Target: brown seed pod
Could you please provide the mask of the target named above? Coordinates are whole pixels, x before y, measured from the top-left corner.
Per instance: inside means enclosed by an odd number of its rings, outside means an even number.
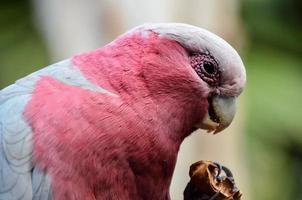
[[[191,165],[189,174],[191,179],[186,188],[184,192],[184,200],[240,200],[242,194],[237,188],[234,181],[231,171],[227,168],[217,163],[209,161],[200,161]]]

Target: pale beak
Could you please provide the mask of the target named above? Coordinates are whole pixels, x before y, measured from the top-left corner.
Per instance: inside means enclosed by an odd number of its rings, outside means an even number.
[[[230,125],[235,115],[236,109],[236,98],[234,97],[226,97],[216,96],[210,99],[209,100],[209,107],[208,112],[201,122],[196,125],[197,128],[208,130],[208,132],[214,132],[214,134],[220,132],[226,128]]]

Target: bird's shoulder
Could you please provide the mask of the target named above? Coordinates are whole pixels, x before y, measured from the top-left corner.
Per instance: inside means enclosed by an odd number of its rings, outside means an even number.
[[[46,175],[34,167],[32,160],[32,151],[33,147],[32,140],[32,128],[25,118],[24,113],[27,105],[31,99],[38,82],[43,77],[50,77],[65,84],[77,86],[92,90],[98,90],[98,88],[92,84],[81,75],[80,71],[75,68],[69,60],[64,60],[64,61],[48,66],[21,79],[16,81],[15,83],[5,88],[0,91],[0,199],[31,199],[38,195],[41,197],[42,193],[46,193],[45,199],[48,199],[50,192],[49,182]]]

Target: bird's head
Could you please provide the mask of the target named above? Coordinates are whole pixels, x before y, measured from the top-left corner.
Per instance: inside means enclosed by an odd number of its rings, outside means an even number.
[[[124,34],[112,43],[103,48],[97,53],[92,54],[100,55],[114,58],[97,65],[104,66],[109,66],[108,72],[110,84],[108,87],[114,86],[113,89],[118,91],[120,95],[128,95],[137,92],[144,92],[142,88],[147,88],[148,92],[145,92],[142,96],[146,97],[151,95],[155,96],[164,95],[171,99],[186,98],[183,104],[176,108],[174,103],[174,108],[179,110],[182,105],[193,104],[195,105],[185,109],[198,110],[195,99],[202,103],[202,108],[200,112],[196,111],[193,116],[200,115],[195,120],[193,125],[197,128],[201,128],[216,133],[221,131],[230,125],[235,114],[236,106],[236,99],[242,91],[246,81],[246,73],[242,60],[236,51],[223,39],[208,31],[194,26],[178,23],[156,23],[154,24],[146,24],[137,27]],[[100,62],[100,59],[83,59],[86,60]],[[188,120],[193,114],[182,117]],[[106,69],[103,67],[100,73],[106,73]],[[167,109],[174,117],[173,111]],[[166,122],[172,118],[167,117]],[[134,100],[133,95],[129,99]],[[100,85],[107,85],[101,82]],[[138,101],[136,97],[135,104]]]
[[[236,99],[241,93],[244,87],[246,80],[246,72],[242,61],[236,50],[220,37],[208,31],[191,25],[176,23],[164,23],[160,24],[147,24],[133,29],[142,31],[146,30],[150,30],[162,37],[175,41],[183,47],[186,51],[183,67],[192,69],[194,71],[193,78],[200,85],[200,89],[203,94],[205,94],[208,101],[207,111],[205,115],[201,117],[200,121],[196,125],[197,128],[205,129],[211,132],[218,133],[230,125],[234,117],[236,109]]]

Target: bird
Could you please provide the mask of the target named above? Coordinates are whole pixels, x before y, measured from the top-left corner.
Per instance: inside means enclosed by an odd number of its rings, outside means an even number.
[[[235,49],[224,40],[210,31],[191,25],[179,23],[147,23],[131,29],[103,47],[73,56],[60,62],[48,66],[16,81],[16,82],[0,91],[0,199],[13,200],[45,199],[68,200],[82,199],[89,200],[118,199],[130,200],[166,200],[170,199],[169,189],[181,142],[199,128],[215,134],[222,131],[230,125],[236,111],[236,99],[242,93],[246,80],[246,71],[241,58]]]

